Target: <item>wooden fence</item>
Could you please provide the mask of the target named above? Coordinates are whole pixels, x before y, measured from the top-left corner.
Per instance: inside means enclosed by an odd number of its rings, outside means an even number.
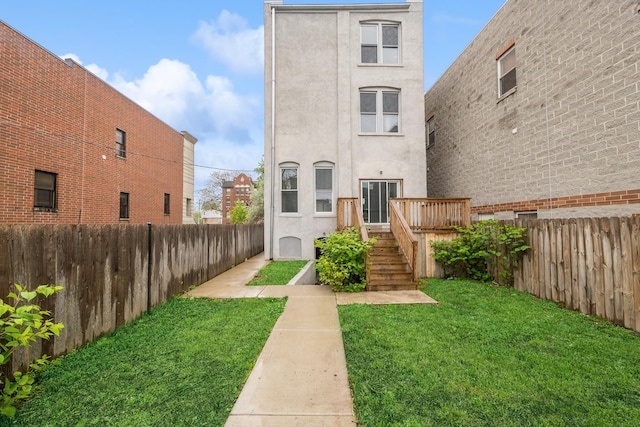
[[[590,218],[535,220],[515,223],[528,229],[528,243],[531,247],[524,256],[515,275],[514,285],[516,289],[528,292],[541,298],[561,303],[567,308],[598,316],[640,333],[640,214],[633,217],[609,218]]]
[[[160,304],[194,285],[199,285],[264,250],[264,225],[12,225],[0,227],[0,298],[5,298],[13,283],[19,283],[30,288],[49,283],[64,286],[63,291],[48,299],[39,301],[43,308],[52,312],[56,322],[62,322],[65,326],[59,337],[35,345],[29,350],[15,353],[13,365],[17,369],[33,358],[44,353],[55,356],[69,352],[138,317],[152,307]]]

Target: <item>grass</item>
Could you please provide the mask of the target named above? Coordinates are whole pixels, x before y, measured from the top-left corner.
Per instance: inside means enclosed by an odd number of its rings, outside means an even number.
[[[339,307],[349,373],[358,421],[365,426],[640,426],[640,335],[607,323],[603,320],[560,308],[553,304],[513,290],[468,281],[431,279],[426,286],[426,293],[442,303],[438,306],[418,305],[375,306],[357,305]]]
[[[40,381],[42,393],[22,406],[14,420],[1,419],[0,425],[29,426],[204,426],[223,426],[275,322],[284,309],[285,300],[267,299],[244,299],[222,300],[174,298],[136,321],[64,357],[44,371]]]
[[[256,275],[247,285],[255,286],[274,285],[285,285],[306,265],[308,261],[302,260],[296,260],[292,261],[275,261],[268,264],[257,273]]]

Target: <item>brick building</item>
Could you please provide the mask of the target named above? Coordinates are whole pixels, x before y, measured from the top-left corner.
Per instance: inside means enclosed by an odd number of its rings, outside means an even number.
[[[238,202],[242,203],[246,206],[250,206],[250,197],[253,186],[253,182],[250,176],[243,173],[241,173],[232,180],[224,181],[222,185],[222,221],[225,225],[230,223],[230,212]]]
[[[180,133],[161,121],[75,62],[61,59],[0,21],[0,182],[0,224],[27,223],[182,223],[188,207],[187,199],[193,200],[193,195],[184,194],[184,163],[193,164],[193,149],[190,153],[185,148],[197,141],[186,132]]]
[[[640,24],[638,2],[634,0],[595,1],[508,0],[492,19],[426,94],[428,193],[430,197],[471,197],[475,217],[511,218],[515,216],[560,217],[626,215],[640,212],[640,65]]]

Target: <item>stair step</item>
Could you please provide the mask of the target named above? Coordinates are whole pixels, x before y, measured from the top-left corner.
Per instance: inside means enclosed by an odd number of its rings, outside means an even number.
[[[412,281],[413,276],[411,272],[381,272],[370,272],[369,277],[369,281],[373,283],[389,281],[393,282],[402,281]]]
[[[410,290],[417,290],[417,283],[413,282],[382,282],[378,283],[374,282],[368,282],[366,289],[368,291],[387,291]]]
[[[386,272],[390,271],[395,272],[407,272],[408,270],[407,266],[405,262],[389,262],[385,263],[376,263],[370,265],[370,272]]]

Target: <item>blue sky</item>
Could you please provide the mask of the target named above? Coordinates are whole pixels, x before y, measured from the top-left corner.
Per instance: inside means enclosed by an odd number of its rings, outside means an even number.
[[[198,138],[196,146],[196,189],[201,188],[214,168],[251,171],[256,167],[263,154],[263,0],[257,0],[170,0],[141,1],[131,0],[4,0],[0,12],[0,19],[57,56],[71,57],[136,102],[179,131],[186,130]],[[425,66],[425,89],[429,88],[448,67],[503,4],[505,0],[424,0]],[[342,1],[312,0],[285,0],[285,4],[328,4]],[[380,3],[380,0],[345,0],[344,3]]]

